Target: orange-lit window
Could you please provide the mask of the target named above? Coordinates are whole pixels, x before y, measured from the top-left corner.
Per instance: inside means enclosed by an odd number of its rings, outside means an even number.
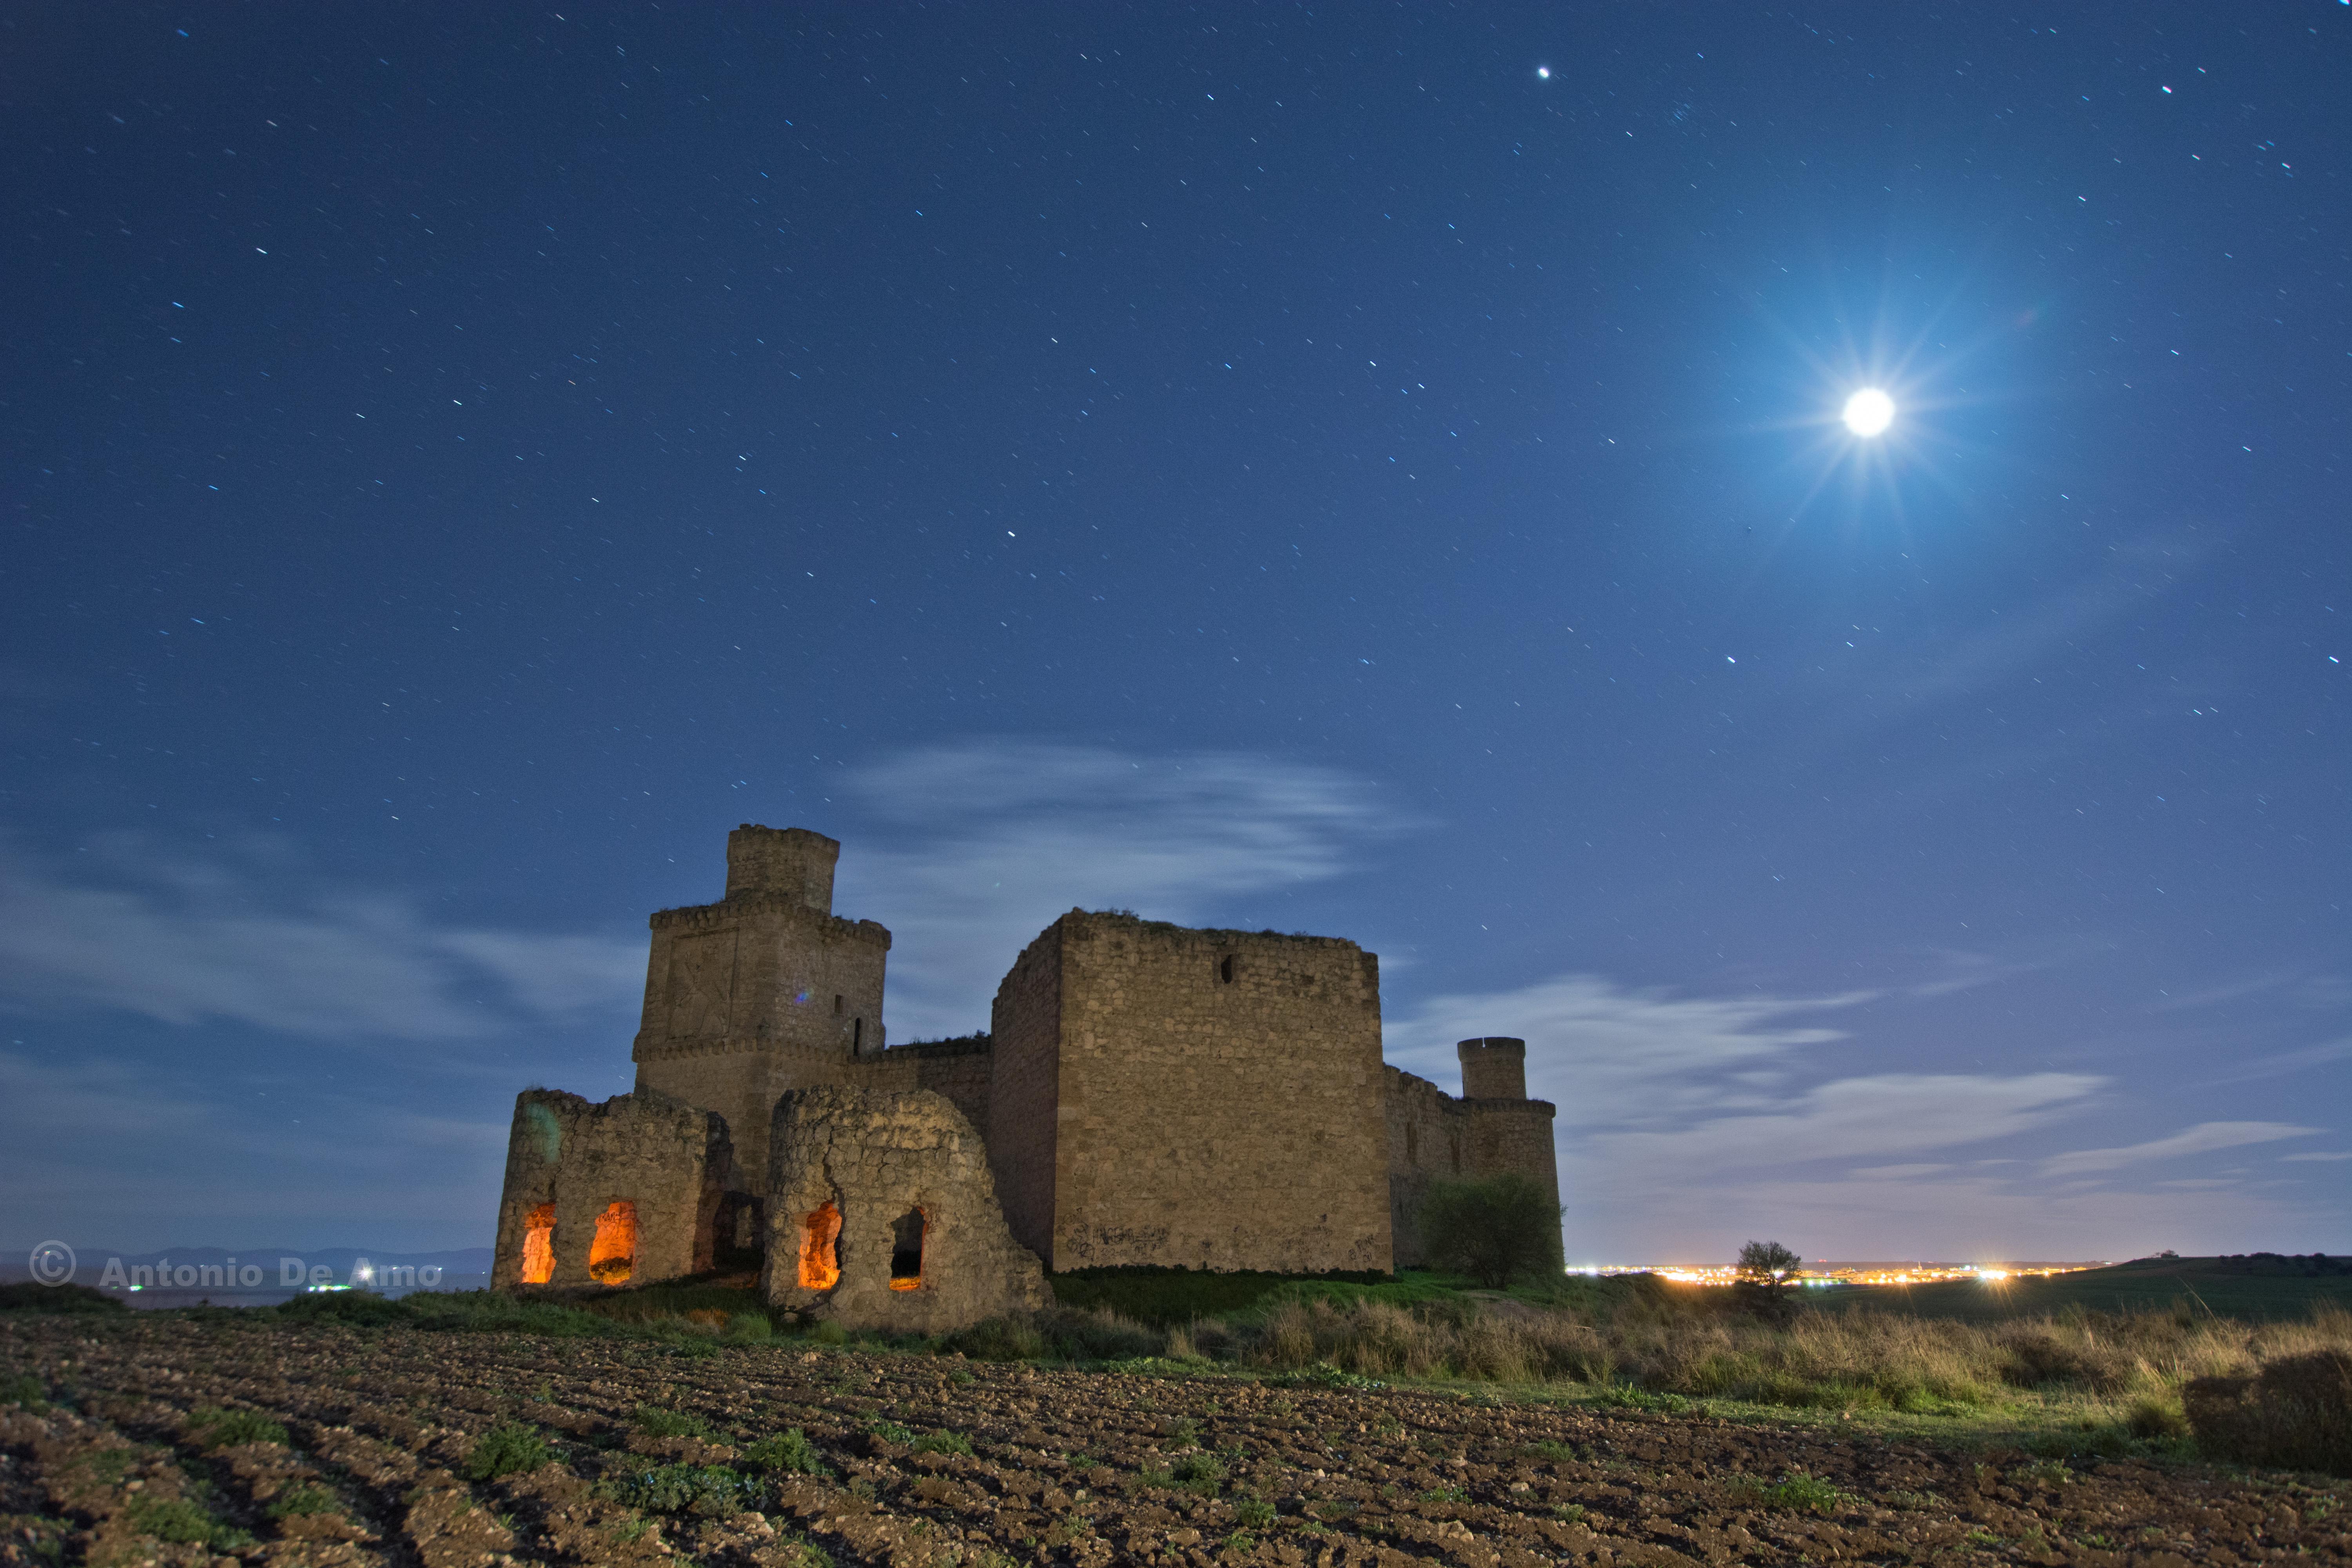
[[[590,1255],[589,1272],[592,1278],[611,1287],[625,1283],[633,1276],[636,1235],[636,1216],[633,1201],[614,1201],[598,1216]]]
[[[842,1225],[842,1216],[835,1205],[829,1201],[805,1217],[799,1258],[798,1281],[803,1288],[824,1290],[833,1288],[839,1281],[837,1242]]]
[[[551,1237],[554,1227],[554,1205],[551,1203],[536,1205],[526,1215],[520,1282],[530,1285],[548,1283],[551,1279],[554,1262]]]
[[[927,1217],[919,1208],[914,1208],[895,1223],[889,1288],[894,1290],[912,1290],[919,1288],[922,1282],[924,1247],[928,1225]]]

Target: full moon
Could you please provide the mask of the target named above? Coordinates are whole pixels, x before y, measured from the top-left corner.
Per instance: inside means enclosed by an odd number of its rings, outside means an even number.
[[[1865,388],[1853,393],[1843,406],[1843,421],[1854,435],[1866,437],[1880,435],[1889,427],[1895,414],[1895,405],[1888,394],[1877,388]]]

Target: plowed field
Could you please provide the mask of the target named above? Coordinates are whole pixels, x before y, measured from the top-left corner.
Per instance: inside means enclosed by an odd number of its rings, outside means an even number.
[[[0,1369],[19,1404],[0,1405],[0,1561],[182,1564],[709,1563],[1987,1563],[2189,1564],[2352,1560],[2352,1486],[2289,1478],[1935,1449],[1873,1436],[1639,1413],[1604,1414],[1436,1392],[1079,1372],[780,1344],[724,1348],[139,1316],[0,1321]],[[808,1443],[764,1441],[796,1428]]]

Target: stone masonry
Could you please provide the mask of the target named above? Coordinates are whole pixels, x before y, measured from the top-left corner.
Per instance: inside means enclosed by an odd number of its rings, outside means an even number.
[[[496,1238],[493,1281],[500,1289],[529,1283],[571,1286],[642,1282],[709,1270],[731,1239],[740,1189],[727,1124],[720,1116],[657,1093],[642,1091],[597,1103],[555,1089],[530,1089],[518,1096]],[[527,1280],[523,1266],[532,1229],[539,1229],[546,1273]],[[609,1249],[625,1239],[625,1250],[591,1261],[601,1235]]]
[[[993,1012],[990,1150],[1014,1234],[1055,1269],[1126,1265],[1288,1272],[1386,1271],[1391,1267],[1377,959],[1346,940],[1196,930],[1072,910],[1025,950],[1001,986]]]
[[[998,988],[989,1035],[888,1047],[882,1024],[888,930],[831,910],[838,842],[810,831],[744,825],[729,836],[725,897],[654,914],[634,1093],[599,1104],[544,1089],[519,1096],[498,1223],[497,1286],[640,1284],[730,1266],[760,1252],[770,1300],[854,1325],[932,1331],[1045,1298],[1040,1270],[1130,1265],[1287,1272],[1383,1271],[1425,1261],[1412,1219],[1433,1180],[1517,1173],[1558,1192],[1550,1105],[1526,1098],[1524,1042],[1496,1036],[1461,1042],[1462,1097],[1382,1063],[1378,957],[1342,939],[1181,928],[1123,914],[1070,910],[1027,945]],[[811,1216],[829,1204],[842,1228],[821,1247],[840,1273],[824,1285],[801,1283]]]
[[[788,1091],[778,1102],[773,1118],[763,1294],[772,1304],[853,1328],[943,1332],[992,1316],[1051,1305],[1039,1259],[1013,1240],[998,1205],[982,1137],[950,1101],[938,1093],[824,1087]]]

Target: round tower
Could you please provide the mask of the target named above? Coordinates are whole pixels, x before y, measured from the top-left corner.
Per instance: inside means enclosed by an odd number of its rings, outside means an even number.
[[[1475,1100],[1526,1100],[1525,1040],[1514,1037],[1488,1037],[1459,1040],[1457,1047],[1463,1079],[1463,1098]]]

